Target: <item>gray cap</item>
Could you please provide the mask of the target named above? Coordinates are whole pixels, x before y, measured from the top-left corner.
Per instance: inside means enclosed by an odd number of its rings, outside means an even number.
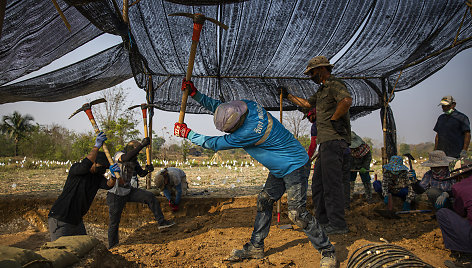
[[[247,105],[244,101],[238,100],[237,101],[233,101],[225,103],[220,104],[217,108],[214,114],[214,123],[217,129],[223,132],[227,132],[233,128],[239,121],[242,116],[246,113],[247,109]]]

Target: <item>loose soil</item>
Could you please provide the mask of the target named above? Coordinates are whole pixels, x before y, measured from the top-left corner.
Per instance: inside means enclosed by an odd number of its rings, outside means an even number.
[[[282,197],[281,222],[277,223],[275,207],[270,233],[265,242],[265,258],[258,260],[247,260],[236,263],[229,263],[225,260],[234,248],[240,248],[250,237],[256,212],[257,193],[260,191],[268,171],[257,165],[234,170],[227,167],[203,167],[183,168],[187,174],[190,186],[190,195],[184,198],[180,211],[172,213],[163,197],[159,197],[165,217],[174,220],[177,224],[171,228],[160,230],[148,208],[144,204],[129,203],[124,210],[120,227],[120,245],[110,250],[113,255],[99,254],[95,255],[122,261],[120,266],[177,267],[318,267],[321,256],[312,246],[303,232],[297,227],[287,230],[280,229],[278,226],[291,223],[286,214],[286,196]],[[383,243],[381,239],[403,247],[434,267],[444,267],[444,261],[450,259],[448,250],[444,248],[441,232],[431,213],[402,215],[400,219],[384,219],[375,214],[374,209],[384,209],[382,199],[374,195],[376,202],[370,205],[364,201],[362,185],[359,180],[353,199],[351,210],[345,212],[350,232],[342,235],[331,235],[330,239],[336,248],[336,254],[341,267],[346,267],[350,256],[360,247],[370,243]],[[66,177],[65,170],[30,171],[15,170],[0,173],[0,244],[35,250],[49,239],[47,228],[47,213],[60,192]],[[105,201],[105,191],[100,191],[84,220],[88,232],[107,244],[108,208]],[[428,209],[428,204],[424,200],[419,202],[419,209]],[[397,210],[401,209],[401,199],[396,200]],[[418,165],[417,174],[424,174]],[[307,208],[312,209],[310,197]]]

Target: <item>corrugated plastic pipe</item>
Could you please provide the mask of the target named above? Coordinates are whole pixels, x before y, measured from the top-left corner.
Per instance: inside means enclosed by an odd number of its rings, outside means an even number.
[[[434,267],[426,263],[405,248],[395,245],[387,243],[382,244],[368,244],[356,249],[349,259],[348,262],[347,268],[373,268],[408,267],[428,267],[434,268]]]

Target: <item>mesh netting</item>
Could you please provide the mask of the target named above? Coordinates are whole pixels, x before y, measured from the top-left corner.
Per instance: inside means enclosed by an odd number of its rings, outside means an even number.
[[[279,97],[276,92],[277,86],[287,86],[294,95],[307,98],[317,90],[317,86],[302,74],[309,58],[318,55],[324,55],[335,62],[334,75],[343,78],[353,97],[353,104],[350,110],[353,120],[384,106],[381,96],[396,84],[395,91],[407,90],[427,78],[440,69],[459,52],[472,46],[472,14],[464,1],[436,0],[392,0],[374,1],[326,0],[318,1],[298,0],[246,1],[216,0],[196,1],[172,0],[140,1],[129,8],[129,28],[121,14],[122,1],[106,0],[99,1],[75,0],[57,1],[72,27],[69,33],[51,2],[36,0],[12,0],[7,3],[0,45],[0,103],[28,100],[39,101],[56,101],[70,98],[107,88],[133,76],[140,89],[146,90],[148,79],[152,78],[153,94],[146,97],[165,111],[179,111],[181,99],[180,85],[187,68],[192,32],[192,19],[185,17],[168,17],[175,12],[200,13],[230,26],[226,31],[207,21],[204,25],[197,51],[192,79],[200,90],[212,97],[223,100],[244,99],[255,100],[269,110],[279,110]],[[124,43],[75,64],[36,78],[9,85],[5,84],[42,67],[104,32],[121,36]],[[207,113],[204,109],[190,98],[187,107],[188,113]],[[389,131],[392,135],[388,144],[396,144],[393,114],[388,110]],[[287,102],[282,104],[285,110],[295,110],[295,106]]]

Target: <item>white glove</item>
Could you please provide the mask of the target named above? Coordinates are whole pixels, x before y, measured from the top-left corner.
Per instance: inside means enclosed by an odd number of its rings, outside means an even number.
[[[435,206],[437,208],[443,208],[446,200],[449,196],[450,195],[446,192],[444,192],[436,199]]]

